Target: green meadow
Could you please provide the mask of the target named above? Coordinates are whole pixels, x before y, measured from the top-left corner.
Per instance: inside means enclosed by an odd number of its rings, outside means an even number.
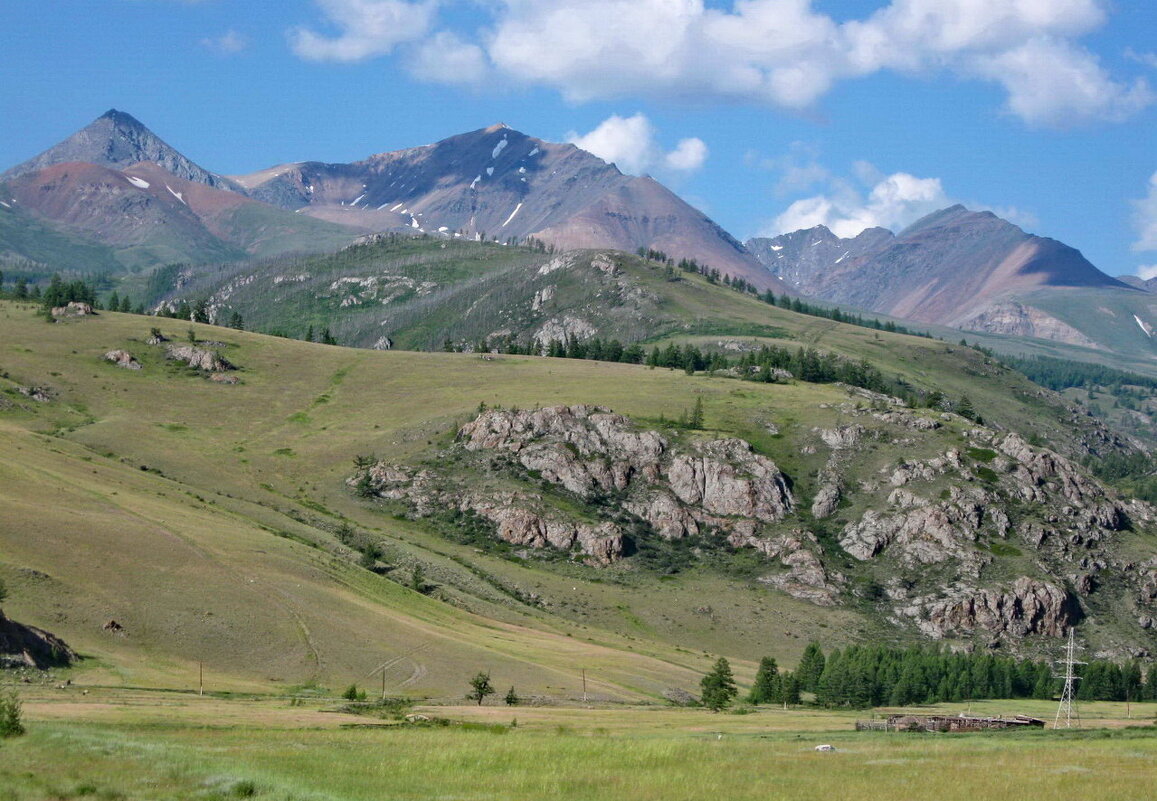
[[[28,735],[0,743],[0,797],[8,801],[51,799],[343,799],[575,799],[858,799],[882,796],[897,799],[1019,799],[1027,796],[1148,800],[1157,766],[1157,705],[1087,704],[1083,729],[957,735],[856,733],[853,721],[871,712],[761,709],[743,715],[657,706],[535,707],[419,707],[416,712],[453,722],[442,726],[375,721],[342,713],[336,699],[311,699],[299,705],[282,696],[203,697],[187,694],[94,689],[84,697],[76,689],[27,691]],[[973,713],[1028,712],[1052,717],[1052,704],[1029,701],[1008,710],[1009,702],[972,705]],[[817,744],[832,744],[834,752],[815,752]],[[954,705],[936,710],[953,714],[964,709]]]

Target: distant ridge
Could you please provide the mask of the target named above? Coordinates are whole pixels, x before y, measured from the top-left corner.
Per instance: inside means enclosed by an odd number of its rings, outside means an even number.
[[[180,178],[221,189],[233,190],[237,187],[230,181],[199,166],[161,139],[132,115],[115,109],[111,109],[91,123],[61,142],[36,156],[0,174],[0,180],[8,180],[63,163],[80,162],[119,169],[143,162],[153,163]]]
[[[549,143],[498,124],[427,145],[379,154],[347,165],[312,162],[279,165],[250,174],[231,178],[254,198],[336,222],[383,230],[407,230],[473,239],[521,240],[532,237],[561,248],[607,248],[633,252],[640,248],[662,251],[674,259],[692,259],[763,288],[790,291],[735,240],[712,221],[652,178],[623,175],[615,166],[571,144]]]
[[[976,212],[957,205],[931,213],[896,235],[881,228],[867,229],[855,238],[840,239],[824,226],[746,242],[748,248],[767,268],[801,294],[911,320],[997,334],[1043,338],[1088,347],[1152,352],[1152,344],[1133,318],[1135,314],[1150,326],[1152,313],[1138,304],[1138,289],[1102,273],[1077,250],[1054,239],[1032,235],[989,211]],[[1097,293],[1098,303],[1095,313],[1075,311],[1081,294]]]

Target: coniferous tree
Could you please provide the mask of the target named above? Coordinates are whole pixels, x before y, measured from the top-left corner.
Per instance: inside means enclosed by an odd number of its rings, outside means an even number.
[[[797,705],[801,703],[800,689],[801,690],[799,679],[795,673],[785,672],[781,677],[781,697],[779,700],[786,705]]]
[[[694,406],[687,420],[688,427],[697,430],[702,429],[704,424],[704,412],[702,398],[697,398]]]
[[[775,658],[765,657],[761,659],[754,683],[748,696],[749,703],[756,704],[763,704],[772,703],[782,700],[782,686],[777,664]]]
[[[720,656],[710,672],[702,678],[700,684],[702,705],[717,712],[731,705],[738,692],[728,660]]]
[[[795,673],[801,687],[804,691],[815,692],[818,688],[819,680],[824,671],[826,661],[820,644],[812,640],[805,649]]]

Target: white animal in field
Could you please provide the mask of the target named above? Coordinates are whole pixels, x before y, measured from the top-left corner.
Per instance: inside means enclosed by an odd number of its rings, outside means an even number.
[[[835,747],[829,744],[816,745],[814,750],[822,752],[832,752],[836,750]]]

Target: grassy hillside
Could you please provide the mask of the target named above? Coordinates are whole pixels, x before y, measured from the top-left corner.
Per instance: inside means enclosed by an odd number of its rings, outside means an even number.
[[[641,598],[630,589],[581,576],[548,574],[483,555],[367,509],[344,486],[352,455],[368,451],[404,458],[445,433],[481,402],[528,405],[596,399],[644,416],[671,414],[695,392],[683,375],[622,365],[553,362],[528,358],[486,362],[467,355],[353,351],[197,326],[201,334],[228,338],[228,357],[242,367],[240,386],[220,386],[170,366],[143,344],[149,320],[111,313],[70,325],[45,326],[28,308],[6,303],[0,320],[5,410],[0,415],[5,452],[15,455],[4,462],[2,568],[14,596],[5,608],[13,617],[56,630],[99,664],[110,680],[149,684],[188,680],[200,659],[234,685],[363,679],[377,664],[408,653],[389,680],[419,692],[448,693],[468,672],[488,668],[530,689],[576,688],[578,668],[586,666],[601,693],[634,695],[688,682],[707,659],[702,650],[734,649],[739,631],[759,632],[745,649],[753,660],[770,647],[790,661],[822,624],[854,638],[857,627],[846,613],[815,615],[807,605],[748,588],[712,617],[698,614],[670,586],[641,605],[668,629],[655,631],[631,610]],[[396,582],[363,570],[332,533],[343,519],[383,538]],[[128,347],[145,362],[145,370],[131,373],[101,362],[100,355],[112,347]],[[677,588],[694,598],[719,594],[726,585],[718,576],[691,576]],[[419,562],[442,602],[401,587]],[[50,386],[55,400],[39,405],[10,390],[16,385]],[[519,604],[513,596],[534,591],[552,602],[547,610]],[[108,619],[126,627],[123,638],[101,631]],[[774,623],[764,617],[774,601]]]
[[[464,678],[482,669],[529,692],[574,697],[585,668],[592,693],[605,697],[654,697],[670,686],[694,687],[711,654],[727,653],[746,679],[764,654],[792,665],[809,639],[819,637],[829,646],[898,635],[867,603],[821,608],[726,571],[691,568],[672,576],[627,571],[611,574],[564,562],[550,569],[449,541],[423,522],[399,519],[354,496],[346,484],[355,454],[371,454],[397,462],[426,461],[480,405],[524,408],[597,402],[645,423],[670,420],[702,400],[710,435],[746,437],[791,475],[802,505],[815,493],[827,454],[816,449],[817,428],[836,428],[862,399],[838,385],[753,383],[633,365],[534,357],[352,350],[185,323],[109,313],[75,322],[47,325],[27,305],[0,303],[0,442],[7,457],[0,466],[0,574],[13,590],[5,609],[12,617],[53,630],[93,659],[86,664],[106,682],[191,687],[199,661],[225,686],[243,688],[366,681],[376,666],[389,662],[388,687],[434,697],[462,692]],[[970,349],[785,314],[769,318],[793,324],[798,341],[874,356],[886,370],[970,396],[987,419],[1046,437],[1075,452],[1096,429],[1079,430],[1058,419],[1055,400]],[[165,360],[160,349],[143,343],[156,322],[174,340],[206,340],[240,368],[238,385],[221,385]],[[932,433],[919,454],[885,442],[854,457],[865,477],[905,456],[919,459],[963,439],[968,423],[960,419]],[[382,555],[369,571],[337,537],[342,524],[381,541]],[[100,359],[113,348],[126,348],[144,364],[141,371],[124,371]],[[51,400],[36,403],[16,389],[45,386]],[[425,573],[426,595],[408,588],[417,566]],[[770,311],[737,294],[754,319]],[[101,630],[112,619],[125,627],[123,636]],[[1149,540],[1124,535],[1142,555]],[[853,499],[848,515],[868,501]]]
[[[188,300],[211,296],[219,319],[240,311],[248,328],[302,338],[312,329],[315,339],[327,328],[340,344],[440,351],[446,343],[471,349],[509,337],[527,346],[540,334],[540,343],[554,337],[594,335],[656,347],[675,341],[735,356],[767,344],[790,348],[813,348],[852,360],[868,360],[888,378],[907,383],[920,392],[940,391],[952,401],[967,395],[983,416],[1029,436],[1035,434],[1073,456],[1106,448],[1102,430],[1077,407],[1069,408],[1018,374],[948,337],[945,341],[893,334],[796,313],[689,273],[668,270],[661,265],[621,253],[578,252],[558,255],[488,243],[447,242],[401,237],[349,249],[330,256],[270,262],[255,271],[196,275],[172,297]]]
[[[0,267],[7,261],[16,263],[27,261],[44,266],[44,272],[50,272],[54,269],[96,273],[114,271],[121,268],[121,263],[111,248],[73,235],[32,217],[22,210],[8,206],[0,205]]]

